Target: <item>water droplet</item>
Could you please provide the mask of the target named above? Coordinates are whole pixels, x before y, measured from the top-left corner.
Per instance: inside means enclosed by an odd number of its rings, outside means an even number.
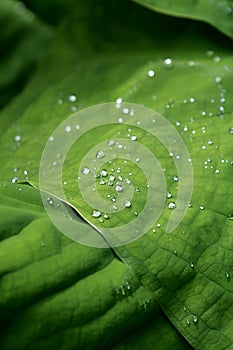
[[[49,139],[50,142],[53,142],[54,141],[54,137],[52,136],[50,136]]]
[[[154,70],[149,70],[147,74],[148,74],[148,77],[154,77],[155,74]]]
[[[137,192],[140,192],[140,189],[138,187],[134,190]]]
[[[137,139],[138,138],[134,135],[129,138],[133,141],[136,141]]]
[[[221,57],[220,56],[216,56],[213,58],[214,62],[219,63],[221,61]]]
[[[199,206],[200,210],[204,210],[205,209],[204,205],[201,205]]]
[[[212,145],[213,143],[213,141],[212,140],[208,140],[208,145]]]
[[[170,69],[173,68],[173,60],[170,58],[165,58],[164,60],[164,64],[166,68]]]
[[[194,103],[195,102],[195,98],[192,97],[189,99],[190,103]]]
[[[195,315],[194,314],[192,318],[193,322],[194,323],[196,324],[198,321],[198,317]]]
[[[76,124],[75,127],[76,130],[79,130],[80,129],[80,125]]]
[[[187,310],[187,308],[184,304],[183,310],[186,312]]]
[[[233,128],[232,126],[229,130],[229,134],[233,135]]]
[[[19,177],[13,177],[11,180],[12,185],[13,184],[16,183],[19,179]]]
[[[116,120],[120,123],[123,123],[123,119],[124,118],[120,117]]]
[[[68,100],[71,102],[75,102],[77,99],[76,95],[74,94],[72,94],[68,96]]]
[[[136,162],[140,162],[140,158],[136,158],[135,160]]]
[[[204,150],[206,150],[207,146],[206,148],[206,145],[203,145],[202,148]]]
[[[119,208],[115,205],[114,204],[113,209],[117,211],[118,209]]]
[[[90,173],[90,169],[88,167],[84,167],[82,170],[82,172],[84,175],[88,175]]]
[[[174,182],[178,182],[179,180],[178,176],[174,175],[176,176],[173,176],[173,178]]]
[[[116,180],[115,179],[115,176],[111,174],[109,176],[109,180],[112,181]]]
[[[97,218],[99,218],[101,216],[101,212],[97,210],[93,210],[92,213],[92,217]]]
[[[214,79],[214,81],[216,84],[220,84],[222,82],[222,78],[220,76],[216,76]]]
[[[107,143],[107,145],[111,147],[111,146],[115,145],[115,141],[113,140],[109,140]]]
[[[129,290],[131,289],[130,283],[127,281],[125,283],[126,288]]]
[[[191,266],[189,267],[194,268],[194,266],[195,266],[193,262],[191,260],[190,265]]]
[[[71,132],[71,126],[66,126],[65,129],[66,132]]]
[[[123,190],[123,186],[122,186],[118,184],[115,186],[116,193],[117,192],[122,192]]]
[[[186,322],[189,327],[190,323],[189,319],[186,320],[186,321]]]
[[[169,192],[167,192],[167,198],[172,198],[172,194]]]
[[[21,140],[21,136],[20,135],[16,135],[14,138],[15,143],[16,142],[20,142]]]
[[[116,99],[116,104],[118,105],[122,103],[123,101],[124,100],[120,97]]]
[[[214,53],[214,51],[212,50],[208,50],[207,49],[206,54],[208,57],[213,57]]]
[[[176,207],[176,206],[175,202],[171,202],[168,204],[168,208],[171,209],[175,209]]]
[[[105,219],[109,219],[108,213],[107,215],[106,213],[103,215]]]
[[[176,126],[180,126],[181,125],[180,121],[176,121]]]
[[[215,172],[215,174],[220,174],[220,170],[218,169],[216,169]]]
[[[47,201],[49,205],[54,205],[54,202],[52,198],[50,196],[49,198],[48,196]]]
[[[104,177],[105,177],[109,174],[108,173],[104,168],[101,172],[101,176]]]
[[[123,112],[124,114],[128,114],[129,112],[129,108],[123,108]]]
[[[58,106],[59,105],[62,105],[63,103],[63,101],[60,97],[57,101]]]
[[[105,152],[101,150],[97,152],[96,157],[97,159],[101,159],[105,157]]]
[[[131,180],[130,179],[126,179],[126,184],[130,185],[131,184]]]
[[[230,279],[230,274],[227,270],[225,273],[225,277],[228,279]]]
[[[131,207],[131,202],[129,200],[125,200],[124,203],[124,207],[128,208]]]

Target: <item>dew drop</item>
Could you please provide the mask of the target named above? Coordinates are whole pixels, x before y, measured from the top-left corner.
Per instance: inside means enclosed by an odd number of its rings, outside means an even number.
[[[76,130],[79,130],[80,129],[80,125],[76,124],[75,127]]]
[[[90,173],[90,169],[88,167],[84,167],[81,172],[83,173],[81,174],[88,175]]]
[[[66,132],[71,132],[71,126],[66,126],[65,129]]]
[[[77,99],[76,95],[74,94],[72,94],[68,96],[68,100],[71,102],[75,102]]]
[[[167,198],[172,198],[172,194],[169,192],[167,192]]]
[[[123,108],[123,112],[124,114],[128,114],[129,112],[129,108]]]
[[[196,324],[198,321],[198,317],[195,315],[194,314],[192,318],[193,322],[194,323]]]
[[[16,142],[20,142],[21,140],[21,136],[20,135],[16,135],[14,138],[15,143]]]
[[[220,174],[220,170],[218,169],[216,169],[215,172],[215,174]]]
[[[19,179],[19,177],[13,177],[11,180],[12,185],[13,184],[16,183]]]
[[[136,141],[137,139],[138,138],[134,135],[130,137],[131,141]]]
[[[116,120],[120,123],[123,123],[123,119],[124,118],[120,117]]]
[[[164,66],[169,69],[173,68],[173,60],[170,58],[165,58],[164,61]]]
[[[174,182],[178,182],[179,180],[178,176],[174,175],[176,176],[173,176],[173,178]]]
[[[107,145],[111,147],[111,146],[115,145],[115,141],[113,140],[109,140],[107,143]]]
[[[155,74],[154,70],[149,70],[147,74],[148,74],[148,77],[154,77],[155,75]]]
[[[205,209],[204,205],[200,205],[199,208],[200,210],[204,210]]]
[[[118,184],[115,186],[116,193],[117,191],[118,193],[123,191],[123,186],[122,186]]]
[[[96,157],[97,159],[101,159],[105,157],[105,152],[101,150],[96,153]]]
[[[189,327],[190,323],[189,319],[186,320],[186,321],[186,322]]]
[[[109,174],[108,173],[104,168],[101,172],[101,176],[104,177],[105,177]]]
[[[110,181],[114,181],[115,180],[115,176],[111,174],[110,173],[109,179]]]
[[[214,81],[216,84],[220,84],[222,82],[222,78],[220,76],[216,76],[214,79]]]
[[[54,141],[54,137],[52,136],[50,136],[49,139],[50,142],[53,142]]]
[[[232,126],[229,130],[229,134],[233,135],[233,128]]]
[[[54,202],[52,198],[50,196],[49,198],[48,196],[47,201],[49,205],[54,205]]]
[[[230,279],[230,274],[227,270],[225,273],[225,277],[228,279]]]
[[[99,218],[101,216],[101,212],[97,210],[93,210],[92,213],[92,217],[97,218]]]
[[[131,202],[129,200],[125,200],[124,203],[124,207],[128,208],[131,207]]]
[[[171,202],[168,204],[168,208],[171,209],[175,209],[176,207],[176,206],[175,202]]]

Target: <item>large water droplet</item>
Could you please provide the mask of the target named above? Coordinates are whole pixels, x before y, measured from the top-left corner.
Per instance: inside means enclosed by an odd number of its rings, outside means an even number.
[[[155,74],[154,70],[149,70],[147,74],[148,74],[148,77],[154,77],[155,75]]]

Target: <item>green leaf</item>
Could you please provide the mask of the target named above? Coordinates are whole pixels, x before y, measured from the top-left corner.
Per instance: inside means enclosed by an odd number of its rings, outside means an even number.
[[[198,23],[172,19],[154,14],[132,4],[123,7],[111,4],[102,7],[95,17],[83,16],[81,12],[82,7],[78,7],[61,27],[50,53],[34,80],[23,93],[21,99],[4,111],[4,118],[13,116],[16,110],[20,110],[22,116],[18,122],[9,129],[2,139],[1,150],[2,179],[28,181],[37,187],[40,159],[46,143],[54,129],[74,111],[99,103],[113,101],[122,98],[125,103],[137,103],[151,108],[162,114],[183,139],[190,154],[194,173],[194,187],[190,207],[180,225],[170,234],[166,233],[166,226],[172,212],[168,207],[170,200],[165,198],[165,205],[160,218],[142,238],[123,247],[114,248],[117,255],[123,262],[113,261],[107,275],[114,279],[114,289],[123,284],[121,271],[132,271],[137,276],[136,283],[144,286],[142,294],[147,293],[158,301],[167,317],[179,332],[197,349],[231,349],[233,345],[232,332],[232,238],[232,155],[232,45],[221,36],[221,42],[217,43],[210,28]],[[116,136],[119,131],[127,138],[125,124],[99,127],[78,140],[67,159],[64,174],[66,201],[80,211],[84,217],[101,231],[101,222],[91,217],[91,209],[79,197],[77,184],[78,166],[88,148],[98,143],[102,134],[104,141]],[[176,202],[179,185],[173,178],[176,173],[175,161],[161,141],[147,134],[138,124],[133,130],[141,142],[150,148],[161,164],[168,189]],[[57,305],[64,302],[62,296],[49,304],[40,303],[25,311],[22,322],[16,320],[4,344],[10,344],[14,334],[22,334],[32,319],[38,320],[39,314],[46,315],[43,319],[48,320],[49,310],[57,314]],[[99,319],[84,336],[85,342],[93,332],[92,344],[96,344],[95,331],[111,324],[117,315],[125,314],[121,307],[102,323]],[[129,211],[134,210],[133,205],[119,214],[113,225],[119,225],[129,219]],[[146,184],[142,177],[138,166],[134,164],[132,170],[135,183],[139,180],[140,187]],[[26,341],[22,336],[20,346],[30,343],[36,332],[35,324],[31,324]],[[156,343],[151,333],[144,339],[144,333],[131,342]],[[59,334],[64,319],[62,315],[54,334],[58,334],[58,343],[67,338],[65,333]],[[144,203],[147,192],[143,187],[138,201],[134,195],[132,203]],[[32,284],[34,298],[38,292],[38,284],[44,283],[42,278]],[[60,143],[65,149],[67,132],[64,127]],[[83,284],[82,290],[76,289],[72,293],[80,294],[89,289],[89,284]],[[48,336],[46,346],[58,345],[54,339]],[[125,311],[137,315],[136,305],[131,309],[125,306]],[[115,338],[123,336],[118,328],[112,329]],[[101,288],[103,302],[109,303],[109,298]],[[97,188],[102,196],[108,194],[106,190],[101,191],[97,177]],[[95,291],[96,282],[92,274],[90,284]],[[165,337],[161,341],[165,349],[170,346]],[[78,222],[82,234],[88,226]],[[68,309],[76,309],[77,303],[76,299],[73,305],[68,303]],[[68,99],[73,93],[77,96],[76,102]],[[27,105],[30,96],[34,96],[31,105]],[[127,339],[121,346],[130,347]],[[127,118],[120,109],[119,117]],[[95,307],[90,303],[90,310],[95,313]],[[109,174],[112,165],[106,164]],[[98,234],[89,227],[90,234]],[[51,164],[51,169],[56,170],[56,164]],[[141,29],[134,23],[143,23]],[[60,197],[55,191],[49,194]],[[69,132],[73,133],[77,131],[74,127]],[[83,344],[80,336],[78,345]],[[114,345],[106,340],[106,345]],[[182,32],[185,23],[186,33]],[[84,13],[88,13],[85,4]],[[121,326],[125,319],[120,319]]]
[[[190,1],[192,0],[186,1],[179,0],[174,2],[167,0],[162,1],[156,0],[133,0],[135,2],[155,11],[161,12],[161,13],[174,16],[187,18],[204,21],[210,24],[225,34],[232,38],[233,38],[233,27],[232,16],[233,14],[232,1],[228,0],[218,0],[210,1],[206,0]]]
[[[125,342],[131,341],[132,333],[137,332],[141,341],[150,339],[163,344],[171,344],[178,349],[188,349],[189,347],[165,317],[152,293],[146,290],[130,269],[116,258],[109,249],[87,248],[67,239],[51,224],[43,211],[39,191],[24,185],[19,186],[6,183],[0,189],[5,205],[0,207],[0,217],[10,215],[11,223],[7,226],[14,229],[14,236],[9,235],[0,242],[0,268],[1,284],[0,288],[1,298],[0,303],[1,349],[43,349],[56,346],[61,349],[96,349],[122,346]],[[1,218],[0,234],[5,233]],[[19,215],[25,212],[29,215],[25,216]],[[143,327],[147,328],[144,335]]]
[[[50,28],[40,22],[35,18],[34,14],[27,10],[21,2],[11,1],[7,0],[0,3],[0,14],[1,36],[0,40],[1,44],[0,75],[0,108],[7,104],[16,94],[20,92],[28,80],[30,76],[35,69],[35,67],[44,55],[51,37],[52,32]],[[5,125],[8,126],[9,122]]]

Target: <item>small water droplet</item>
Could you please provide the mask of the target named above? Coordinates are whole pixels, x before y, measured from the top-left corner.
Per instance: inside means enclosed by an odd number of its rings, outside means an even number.
[[[148,74],[148,77],[154,77],[155,75],[155,74],[154,70],[149,70],[147,74]]]
[[[216,169],[215,172],[215,174],[220,174],[220,170],[218,169]]]
[[[233,135],[233,127],[232,127],[230,128],[229,129],[229,134]]]
[[[193,262],[191,260],[190,265],[191,266],[189,267],[194,268],[194,266],[195,266]]]
[[[115,176],[111,174],[109,176],[109,180],[112,181],[116,180],[115,179]]]
[[[172,194],[169,192],[167,192],[167,198],[172,198]]]
[[[227,270],[225,273],[225,277],[228,279],[230,279],[230,274]]]
[[[193,97],[192,97],[189,99],[190,103],[194,103],[195,102],[195,98]]]
[[[45,247],[45,243],[43,242],[42,241],[40,245],[42,246],[40,247]]]
[[[97,218],[99,218],[101,216],[101,212],[97,210],[93,210],[92,213],[92,217]]]
[[[13,184],[16,183],[19,179],[19,177],[13,177],[11,180],[12,185]]]
[[[222,78],[220,76],[216,76],[215,78],[214,76],[214,81],[216,84],[220,84],[222,82]]]
[[[128,114],[129,112],[129,108],[123,108],[123,112],[124,114]]]
[[[134,135],[130,137],[131,141],[136,141],[137,139],[138,138]]]
[[[186,312],[187,310],[187,308],[184,304],[183,310]]]
[[[54,141],[54,137],[52,136],[50,136],[49,139],[50,142],[53,142]]]
[[[194,324],[198,323],[198,317],[195,315],[194,314],[192,318],[193,322],[194,323],[196,323]]]
[[[82,174],[86,175],[90,174],[90,169],[88,167],[84,167],[81,172],[82,172]]]
[[[123,190],[123,186],[122,186],[118,184],[115,186],[116,193],[117,192],[122,192]]]
[[[135,160],[136,162],[140,162],[140,158],[136,158]]]
[[[105,219],[109,219],[108,213],[107,215],[106,213],[103,215]]]
[[[77,99],[76,95],[74,94],[72,94],[68,96],[68,100],[71,102],[75,102]]]
[[[15,143],[16,142],[20,142],[21,140],[21,136],[20,135],[16,135],[14,138]]]
[[[124,123],[122,122],[124,121],[122,117],[120,117],[116,120],[120,123]]]
[[[189,319],[186,320],[186,321],[186,322],[189,327],[190,323]]]
[[[130,283],[127,281],[125,283],[126,288],[129,290],[131,289]]]
[[[26,170],[24,170],[23,173],[24,175],[28,175],[28,171]]]
[[[175,209],[176,207],[176,206],[175,202],[171,202],[168,204],[168,208],[171,209]]]
[[[164,66],[169,69],[173,68],[173,60],[170,58],[165,58],[164,61]]]
[[[176,176],[173,176],[173,180],[174,182],[178,182],[179,180],[178,176],[174,175]]]
[[[123,204],[125,205],[123,206],[127,208],[131,207],[131,202],[129,200],[125,200]]]
[[[96,153],[96,157],[97,159],[101,159],[105,157],[105,152],[101,150]]]
[[[66,132],[71,132],[71,126],[66,126],[65,129]]]
[[[48,196],[47,201],[49,205],[54,205],[54,202],[52,198],[50,196],[49,198]]]
[[[221,61],[221,57],[219,56],[215,56],[213,59],[214,62],[219,63]]]
[[[199,208],[200,210],[204,210],[205,209],[204,205],[200,205]]]
[[[108,173],[104,168],[101,172],[101,176],[104,177],[105,177],[109,174]]]
[[[206,54],[208,57],[213,57],[214,53],[214,51],[212,50],[208,50],[207,49]]]
[[[107,145],[111,147],[111,146],[115,145],[115,141],[113,140],[109,140],[107,143]]]

